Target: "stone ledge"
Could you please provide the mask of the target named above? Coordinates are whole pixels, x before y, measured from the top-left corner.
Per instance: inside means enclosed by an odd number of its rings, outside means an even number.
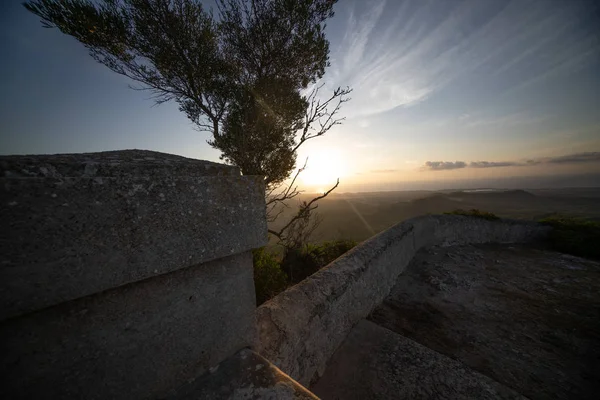
[[[254,348],[303,385],[308,385],[325,371],[326,363],[354,325],[381,303],[418,250],[426,246],[495,242],[500,243],[525,242],[538,239],[546,235],[550,228],[531,222],[508,220],[491,221],[470,217],[444,215],[418,217],[402,222],[364,242],[316,273],[257,308],[256,314],[257,318],[258,340]]]
[[[214,175],[240,176],[239,168],[203,160],[198,160],[170,154],[145,150],[121,150],[92,153],[60,154],[48,155],[24,155],[4,156],[0,157],[0,177],[11,178],[52,178],[57,179],[83,177],[91,178],[98,177],[151,176],[156,177],[179,176],[205,176]]]
[[[232,167],[153,152],[125,151],[81,155],[0,157],[1,165],[28,165],[28,172],[37,169],[39,173],[33,177],[6,176],[0,179],[0,217],[5,227],[0,232],[0,320],[12,317],[105,290],[259,247],[267,243],[263,181],[260,177],[242,176]],[[80,162],[88,156],[93,160],[117,160],[114,169],[103,170],[101,166],[94,176],[87,173]],[[57,167],[44,177],[41,171],[51,171],[45,164],[48,159]],[[64,157],[78,162],[61,164]],[[76,165],[78,175],[67,171]],[[27,163],[14,160],[27,158]],[[151,155],[153,160],[142,158]]]
[[[472,399],[491,400],[502,399],[527,400],[524,396],[484,375],[472,370],[460,362],[430,349],[408,338],[365,320],[361,320],[351,331],[333,356],[324,375],[311,389],[324,399],[360,400],[365,399],[411,399],[462,400]]]
[[[200,264],[64,303],[0,322],[0,375],[4,378],[0,389],[0,399],[108,399],[121,400],[154,399],[167,395],[170,391],[207,372],[212,367],[252,343],[254,331],[255,292],[252,277],[252,253],[247,252]]]
[[[316,396],[284,373],[263,357],[247,349],[243,349],[214,368],[207,374],[177,390],[168,400],[231,400],[254,399],[279,400],[319,400]]]

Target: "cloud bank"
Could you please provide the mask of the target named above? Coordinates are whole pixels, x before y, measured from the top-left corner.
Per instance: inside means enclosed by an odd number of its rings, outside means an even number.
[[[464,162],[460,161],[453,162],[443,161],[427,161],[424,166],[426,169],[431,170],[437,171],[444,170],[449,170],[465,168],[468,165]]]
[[[542,164],[570,164],[591,163],[600,162],[600,152],[587,152],[583,153],[578,153],[561,156],[536,159],[531,159],[523,162],[511,161],[496,162],[490,161],[475,161],[471,162],[457,161],[452,162],[448,161],[427,161],[421,168],[421,170],[432,171],[438,171],[459,169],[466,168],[487,168],[510,167],[520,167],[537,165]]]
[[[600,152],[587,152],[583,153],[580,153],[568,155],[552,158],[546,162],[554,164],[573,163],[578,163],[595,162],[600,161]]]
[[[515,166],[519,166],[520,164],[516,162],[495,162],[481,161],[477,161],[475,162],[471,162],[468,167],[475,168],[487,168],[502,167]]]

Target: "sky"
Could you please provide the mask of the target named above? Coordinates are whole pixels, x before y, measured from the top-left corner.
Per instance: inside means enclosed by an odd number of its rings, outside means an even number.
[[[339,176],[341,192],[472,187],[499,187],[600,186],[600,27],[600,1],[581,0],[340,0],[335,7],[335,15],[327,24],[331,64],[323,80],[324,89],[332,90],[338,86],[350,86],[354,91],[340,113],[346,119],[323,137],[308,141],[298,154],[301,162],[308,156],[308,167],[299,181],[308,192],[326,190]],[[130,82],[92,60],[82,45],[55,29],[43,29],[36,16],[27,12],[17,0],[0,1],[0,50],[4,60],[0,64],[0,154],[28,154],[84,152],[140,148],[219,162],[219,152],[208,145],[209,133],[197,131],[173,102],[155,106],[148,92],[129,89]]]

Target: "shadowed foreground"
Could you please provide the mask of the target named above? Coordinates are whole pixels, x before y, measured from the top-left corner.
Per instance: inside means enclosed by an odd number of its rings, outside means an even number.
[[[518,246],[494,245],[476,245],[424,249],[416,256],[384,302],[364,321],[357,325],[330,361],[323,377],[310,389],[323,399],[382,398],[520,398],[519,394],[534,399],[549,399],[594,398],[600,387],[599,359],[600,351],[600,263],[557,253]]]

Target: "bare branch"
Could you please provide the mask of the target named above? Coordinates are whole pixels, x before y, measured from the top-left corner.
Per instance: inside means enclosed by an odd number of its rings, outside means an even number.
[[[274,197],[268,198],[267,202],[267,206],[276,202],[280,202],[291,199],[300,193],[296,190],[298,186],[294,186],[297,179],[300,173],[304,171],[307,165],[308,157],[307,157],[303,166],[298,169],[291,182],[283,192]],[[280,186],[270,189],[270,194]],[[266,196],[269,197],[269,195]]]
[[[281,238],[281,234],[280,233],[275,231],[271,229],[268,229],[268,233],[272,234],[277,237],[280,238]]]
[[[271,212],[267,212],[267,222],[273,222],[283,213],[284,209],[284,207],[281,207],[277,213],[273,214],[273,210],[272,208]]]
[[[301,145],[310,139],[324,135],[328,131],[334,126],[340,124],[346,118],[334,118],[339,112],[342,104],[350,100],[348,96],[352,91],[350,87],[343,88],[339,87],[335,89],[331,96],[322,103],[318,95],[323,85],[323,83],[313,89],[307,97],[309,102],[309,106],[306,112],[304,120],[304,125],[298,142],[292,151],[296,152]],[[314,127],[315,122],[319,125],[318,129]],[[329,109],[331,105],[334,109]]]
[[[339,179],[338,178],[336,184],[332,187],[326,192],[321,195],[314,198],[309,202],[301,205],[298,212],[294,217],[290,219],[287,224],[278,231],[269,231],[281,240],[285,247],[285,232],[291,227],[299,220],[304,220],[308,223],[312,211],[316,209],[318,206],[316,202],[326,197],[334,190],[338,187],[339,183]]]

